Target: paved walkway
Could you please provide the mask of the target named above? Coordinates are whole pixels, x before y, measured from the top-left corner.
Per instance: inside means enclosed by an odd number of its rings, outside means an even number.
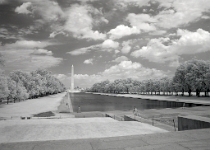
[[[45,97],[43,97],[35,99],[30,99],[28,100],[15,103],[12,103],[0,105],[0,119],[1,117],[4,118],[19,117],[20,119],[20,116],[32,116],[32,115],[44,112],[51,111],[56,111],[58,106],[59,106],[62,99],[66,94],[65,92],[63,93],[62,93]]]
[[[147,124],[134,121],[123,122],[121,121],[117,121],[108,117],[106,118],[79,118],[57,119],[41,119],[19,120],[12,120],[0,121],[0,143],[13,142],[37,141],[57,140],[74,139],[97,138],[109,137],[126,136],[131,135],[150,134],[167,132],[166,130],[155,127]]]
[[[23,142],[19,143],[12,143],[0,144],[0,150],[8,150],[12,149],[19,150],[155,150],[210,150],[210,129],[202,129],[200,130],[193,130],[174,132],[162,133],[143,135],[130,136],[118,137],[107,138],[91,139],[70,140],[50,141]]]

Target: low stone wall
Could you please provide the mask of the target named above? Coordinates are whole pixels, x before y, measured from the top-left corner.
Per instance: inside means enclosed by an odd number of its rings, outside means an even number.
[[[125,121],[124,118],[113,114],[107,114],[106,112],[105,117],[109,117],[114,119],[118,121]]]
[[[210,118],[203,117],[199,116],[195,116],[192,115],[188,116],[178,116],[178,131],[188,130],[197,129],[210,128]]]
[[[139,121],[135,118],[133,118],[129,116],[125,115],[124,116],[124,121]]]

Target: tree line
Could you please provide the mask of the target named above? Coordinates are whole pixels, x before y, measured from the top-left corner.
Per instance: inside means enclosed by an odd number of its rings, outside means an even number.
[[[174,95],[172,94],[178,95],[178,91],[179,92],[183,93],[180,95],[184,96],[184,93],[187,92],[190,97],[194,91],[199,98],[201,92],[205,92],[205,96],[209,96],[210,88],[210,62],[208,61],[198,60],[194,59],[185,62],[182,64],[177,68],[173,77],[165,77],[158,79],[149,79],[141,81],[130,79],[132,78],[124,79],[118,79],[111,82],[107,80],[99,83],[95,83],[88,91],[93,92],[114,93],[130,93],[147,94],[151,94],[160,95],[161,93],[164,95]]]
[[[36,98],[53,94],[56,94],[65,91],[65,86],[56,78],[48,71],[40,69],[37,70],[29,73],[28,73],[20,71],[15,71],[11,73],[7,76],[3,73],[0,73],[0,101],[5,100],[7,100],[7,103],[11,101],[15,102],[23,100]]]

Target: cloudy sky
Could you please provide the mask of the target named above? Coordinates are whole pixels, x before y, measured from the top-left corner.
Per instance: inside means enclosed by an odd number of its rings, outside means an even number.
[[[1,67],[7,74],[12,71],[17,70],[31,71],[40,68],[44,68],[50,71],[68,86],[70,85],[70,79],[71,65],[73,64],[75,68],[75,85],[82,87],[89,87],[94,83],[108,79],[111,80],[130,77],[135,79],[142,80],[149,78],[158,78],[166,76],[172,76],[177,66],[184,61],[194,58],[205,60],[210,58],[210,0],[14,0],[0,0],[0,52],[6,60],[5,67]]]

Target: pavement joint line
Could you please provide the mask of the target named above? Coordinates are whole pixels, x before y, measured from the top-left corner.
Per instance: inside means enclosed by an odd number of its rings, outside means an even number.
[[[92,148],[92,150],[95,150],[92,144],[92,142],[89,142]]]
[[[174,142],[180,146],[190,150],[192,150],[188,147],[184,146],[181,144],[177,142]]]
[[[151,145],[141,137],[141,140],[147,144],[148,145],[146,146]]]

